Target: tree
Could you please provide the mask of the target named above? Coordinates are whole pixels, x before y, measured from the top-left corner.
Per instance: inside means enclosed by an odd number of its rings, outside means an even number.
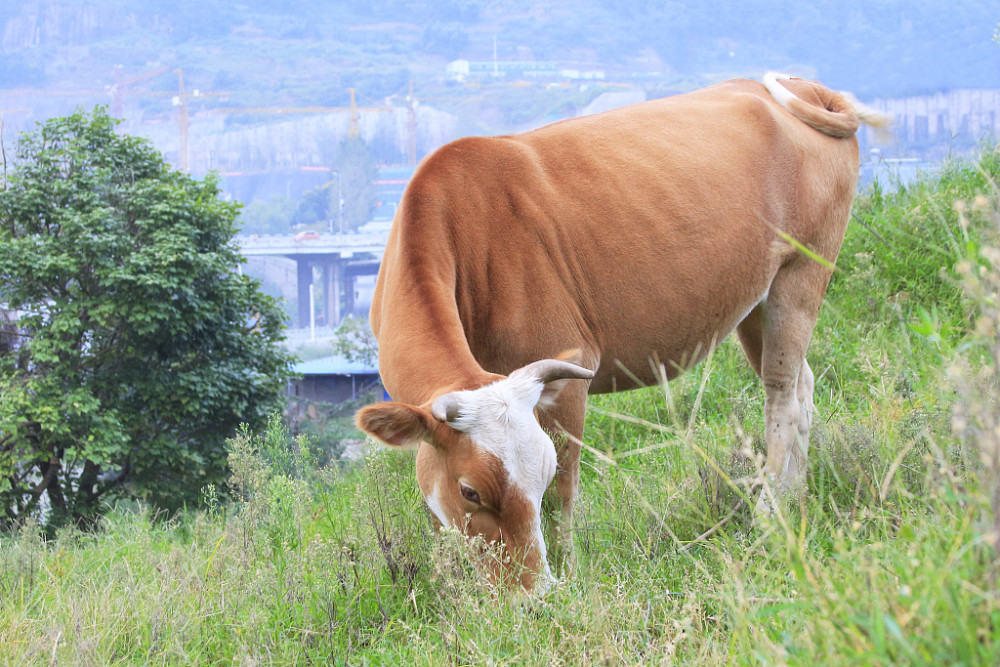
[[[241,233],[246,234],[285,234],[289,233],[296,208],[295,200],[285,197],[277,197],[266,201],[257,201],[245,206],[240,213]]]
[[[377,363],[378,357],[378,342],[367,319],[347,317],[336,331],[332,344],[336,353],[350,362],[360,362],[370,367],[374,367]]]
[[[377,195],[374,182],[378,174],[378,168],[365,142],[358,136],[347,136],[340,144],[335,162],[335,166],[341,178],[340,188],[343,196],[343,224],[345,230],[355,229],[371,220],[377,200]],[[336,209],[330,214],[336,217]]]
[[[45,122],[19,140],[16,163],[0,188],[0,306],[19,311],[20,343],[0,358],[0,526],[39,513],[46,496],[50,526],[71,519],[81,525],[99,514],[103,500],[117,496],[141,497],[162,506],[175,507],[194,498],[205,483],[222,480],[225,464],[225,441],[242,421],[259,429],[280,405],[280,393],[291,373],[289,355],[277,346],[283,324],[276,300],[261,293],[257,282],[237,272],[242,259],[233,241],[238,205],[221,201],[214,175],[198,182],[170,168],[146,140],[115,134],[116,121],[99,109]]]
[[[311,225],[322,221],[331,225],[333,230],[351,231],[370,221],[376,206],[377,194],[374,182],[378,175],[378,166],[367,145],[360,137],[349,135],[340,142],[332,161],[337,177],[307,192],[303,195],[292,217],[293,226]]]
[[[329,181],[323,185],[312,189],[303,194],[291,217],[291,226],[298,227],[338,219],[334,201],[337,197],[336,181]]]

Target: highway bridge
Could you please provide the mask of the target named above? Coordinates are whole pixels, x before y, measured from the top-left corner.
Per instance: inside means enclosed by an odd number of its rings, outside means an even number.
[[[363,233],[330,234],[304,231],[294,235],[254,235],[237,237],[242,254],[247,257],[281,256],[294,260],[297,266],[298,326],[304,328],[310,325],[310,287],[313,281],[313,267],[321,268],[324,300],[323,309],[328,323],[335,325],[340,321],[342,300],[347,313],[353,310],[355,289],[354,282],[357,276],[377,274],[388,236],[388,230]]]

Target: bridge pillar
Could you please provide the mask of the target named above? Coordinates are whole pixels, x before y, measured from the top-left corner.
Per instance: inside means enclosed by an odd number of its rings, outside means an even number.
[[[325,311],[328,327],[338,327],[341,318],[340,299],[340,294],[343,270],[339,255],[332,255],[329,261],[323,263],[323,274],[325,302]]]
[[[352,273],[345,272],[343,277],[345,296],[345,309],[348,315],[352,317],[354,316],[355,303],[355,280],[356,276]]]
[[[310,324],[310,314],[312,305],[310,301],[310,287],[312,283],[312,268],[308,259],[304,258],[296,258],[297,274],[298,326],[301,328],[308,328]]]

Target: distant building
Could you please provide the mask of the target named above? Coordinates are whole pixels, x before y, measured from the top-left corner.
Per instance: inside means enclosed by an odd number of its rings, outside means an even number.
[[[414,166],[383,166],[378,168],[378,173],[374,182],[376,193],[376,206],[373,218],[374,222],[391,221],[400,202],[406,186],[412,177],[415,170]]]
[[[895,118],[893,132],[898,140],[911,143],[951,141],[955,139],[978,141],[986,137],[1000,137],[1000,89],[958,89],[947,92],[902,98],[875,100],[870,106]]]
[[[291,382],[289,389],[289,396],[314,402],[339,403],[357,398],[362,394],[373,389],[381,389],[380,380],[376,362],[370,365],[349,361],[340,356],[331,356],[297,363],[292,370],[302,378]]]

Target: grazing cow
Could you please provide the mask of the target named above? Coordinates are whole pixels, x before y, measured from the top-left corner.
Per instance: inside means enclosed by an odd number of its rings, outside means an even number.
[[[417,447],[417,480],[436,521],[506,545],[511,566],[497,566],[527,590],[551,576],[541,524],[542,495],[555,479],[563,526],[568,527],[578,486],[580,446],[588,393],[608,393],[668,379],[705,356],[712,345],[736,328],[743,350],[766,388],[766,473],[775,488],[791,488],[804,480],[814,378],[804,355],[849,218],[859,165],[856,133],[860,120],[878,125],[879,116],[820,84],[771,73],[761,83],[734,79],[699,91],[554,124],[519,135],[460,139],[425,158],[406,190],[389,237],[371,309],[371,325],[379,341],[380,375],[393,401],[366,406],[355,417],[360,428],[391,447]]]

